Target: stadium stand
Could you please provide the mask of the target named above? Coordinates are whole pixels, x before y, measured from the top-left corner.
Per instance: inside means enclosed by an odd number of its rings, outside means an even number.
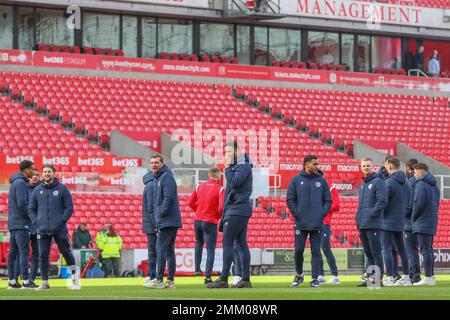
[[[249,108],[245,102],[239,101],[233,97],[229,86],[198,83],[179,82],[177,86],[172,86],[173,82],[76,76],[21,73],[3,73],[5,81],[11,96],[43,110],[52,110],[68,123],[79,125],[83,133],[93,129],[100,136],[109,135],[111,130],[126,130],[145,131],[149,128],[158,128],[168,134],[179,128],[189,129],[193,137],[193,121],[202,121],[203,129],[221,129],[225,139],[225,130],[230,129],[254,130],[276,128],[280,131],[280,159],[288,162],[296,161],[299,154],[304,154],[314,150],[324,163],[347,163],[352,161],[348,155],[337,152],[333,147],[327,146],[319,140],[315,140],[306,134],[300,134],[296,128],[286,126],[284,122],[275,120],[272,116],[265,114],[254,108]],[[72,147],[77,140],[72,132],[66,132],[60,127],[62,135],[71,137],[71,143],[64,144],[67,151],[77,152],[80,148]],[[83,152],[103,154],[98,145],[92,145]],[[23,130],[22,135],[16,139],[27,137],[27,130]],[[216,120],[218,115],[224,119],[219,124]],[[4,121],[16,123],[12,119],[13,115]],[[19,156],[24,152],[16,148]],[[204,147],[210,142],[204,140]],[[16,106],[21,111],[24,107]]]
[[[73,193],[75,211],[68,223],[69,230],[71,235],[81,222],[85,222],[94,240],[97,232],[104,228],[105,223],[113,223],[124,242],[124,249],[131,249],[146,248],[146,239],[141,230],[141,207],[142,199],[140,195],[79,193]],[[258,202],[259,206],[254,209],[248,231],[249,239],[249,247],[254,248],[293,248],[292,220],[286,205],[285,197],[259,197]],[[333,232],[332,247],[337,248],[348,248],[360,246],[359,234],[355,225],[355,216],[358,202],[357,198],[341,198],[341,207],[340,212],[334,215],[332,227]],[[189,196],[179,196],[183,220],[183,228],[178,231],[176,246],[180,248],[194,248],[195,238],[193,228],[195,214],[186,205]],[[450,244],[450,201],[442,199],[439,215],[438,231],[435,244],[435,248],[447,248]],[[7,193],[0,193],[0,210],[7,211]],[[219,232],[218,247],[221,247],[221,234]]]
[[[351,150],[354,139],[388,141],[399,141],[449,166],[450,162],[450,149],[441,147],[448,144],[448,125],[450,118],[449,98],[443,97],[431,97],[411,95],[400,95],[342,91],[334,91],[332,95],[322,90],[294,89],[263,87],[235,86],[237,96],[245,98],[250,103],[258,102],[261,106],[275,116],[279,116],[294,123],[299,127],[305,127],[312,131],[316,131],[324,140],[333,141],[336,146],[345,146]],[[360,116],[363,109],[365,116]]]

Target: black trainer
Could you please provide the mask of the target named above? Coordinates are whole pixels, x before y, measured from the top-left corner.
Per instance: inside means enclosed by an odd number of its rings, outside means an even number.
[[[399,281],[402,277],[401,278],[400,274],[397,274],[393,276],[394,280],[395,281]]]
[[[362,283],[361,281],[361,283],[356,286],[358,287],[367,287],[367,284],[368,278],[361,278]]]
[[[213,282],[211,278],[208,278],[204,279],[204,284],[206,285]]]
[[[206,284],[206,287],[209,288],[229,288],[229,285],[227,281],[224,281],[219,278],[219,279],[216,280],[210,283]]]
[[[320,288],[321,286],[318,280],[317,279],[313,279],[310,284],[310,287],[313,288]]]
[[[195,276],[199,276],[203,275],[203,272],[200,270],[196,270],[194,273]]]
[[[23,283],[23,286],[22,284],[23,289],[36,289],[38,287],[32,280],[28,280],[30,281],[26,284],[27,283]]]
[[[296,275],[294,278],[293,282],[291,283],[291,287],[294,288],[298,287],[300,284],[304,282],[304,276]]]
[[[249,281],[242,280],[238,282],[235,287],[238,288],[252,288],[252,285],[250,281]]]
[[[13,289],[21,289],[22,287],[22,286],[17,280],[14,284],[10,282],[8,282],[7,290],[8,288],[8,290]]]

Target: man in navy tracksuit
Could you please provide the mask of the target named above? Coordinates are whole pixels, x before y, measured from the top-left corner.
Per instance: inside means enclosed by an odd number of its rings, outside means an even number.
[[[181,215],[179,206],[176,181],[171,170],[165,165],[162,156],[156,155],[151,158],[151,167],[154,177],[152,191],[145,195],[151,197],[150,193],[153,192],[153,211],[149,215],[154,217],[154,227],[157,232],[156,241],[157,266],[156,273],[156,280],[147,287],[156,289],[171,288],[175,288],[174,278],[176,270],[175,257],[175,241],[178,228],[182,227]],[[166,266],[166,262],[168,266],[168,273],[167,280],[164,284],[164,273]]]
[[[393,260],[394,280],[396,281],[401,279],[399,272],[398,257],[398,253],[394,245],[392,249]],[[380,178],[381,178],[385,181],[389,178],[389,174],[385,166],[383,166],[379,169],[378,174]],[[387,156],[386,158],[385,156],[385,163],[390,157],[391,156]],[[385,255],[385,253],[383,250],[383,255]]]
[[[360,237],[364,252],[368,259],[368,263],[367,267],[375,265],[379,267],[381,279],[384,271],[381,239],[383,224],[383,211],[386,205],[387,197],[385,181],[376,173],[373,170],[372,160],[369,158],[363,158],[361,161],[361,168],[364,175],[363,183],[359,189],[359,199],[358,208],[356,216],[356,224],[360,233]],[[358,286],[367,286],[367,280],[371,275],[366,273],[363,282]],[[371,281],[376,281],[377,279],[372,278]]]
[[[425,278],[414,284],[415,286],[430,285],[435,285],[436,281],[434,275],[434,265],[433,242],[437,229],[438,219],[438,213],[440,201],[440,192],[435,178],[432,174],[428,172],[428,166],[423,163],[419,163],[414,167],[416,182],[414,194],[414,200],[412,212],[412,231],[417,238],[421,255],[423,257],[425,273]]]
[[[73,214],[73,203],[71,194],[68,188],[59,182],[55,177],[56,169],[51,165],[45,165],[42,172],[43,176],[43,182],[32,191],[29,207],[29,212],[32,222],[37,229],[37,237],[39,246],[40,268],[43,280],[41,284],[36,290],[50,290],[48,282],[49,272],[49,258],[52,239],[54,239],[60,251],[67,263],[72,275],[72,290],[80,290],[80,285],[79,276],[76,270],[76,263],[70,247],[68,231],[66,223]]]
[[[242,266],[242,280],[236,284],[235,288],[251,288],[250,275],[250,252],[248,247],[247,238],[248,223],[252,213],[252,205],[250,199],[253,188],[253,184],[252,165],[248,156],[240,151],[239,146],[236,141],[226,144],[225,151],[225,164],[226,190],[224,204],[222,221],[223,229],[223,237],[222,241],[223,249],[223,269],[220,278],[211,283],[207,284],[207,288],[229,288],[228,278],[233,260],[233,251],[235,239],[239,247],[239,253]]]
[[[31,223],[30,230],[30,241],[32,252],[29,278],[31,282],[30,286],[33,288],[37,288],[37,285],[33,283],[36,278],[39,267],[39,253],[37,237],[37,231],[35,226]],[[31,195],[33,190],[41,183],[40,178],[40,173],[38,169],[34,168],[32,170],[32,176],[29,180],[28,187],[28,199],[31,199]],[[16,281],[20,274],[20,259],[16,259],[15,267],[16,271]]]
[[[404,237],[405,245],[409,260],[410,274],[410,279],[413,284],[421,280],[420,276],[421,272],[420,267],[420,262],[418,246],[416,235],[412,231],[412,223],[411,219],[412,209],[414,201],[414,192],[416,181],[414,174],[414,166],[419,163],[417,159],[409,159],[406,163],[406,174],[408,179],[408,183],[411,191],[410,200],[405,216],[405,228]]]
[[[384,286],[393,286],[395,285],[408,286],[412,285],[409,275],[409,262],[405,247],[403,235],[404,227],[404,219],[406,210],[409,204],[410,196],[410,188],[407,182],[406,174],[400,170],[400,160],[396,157],[391,156],[386,160],[385,164],[389,177],[386,181],[387,200],[383,215],[383,251],[387,277],[383,283]],[[401,258],[404,276],[396,282],[394,279],[394,259],[398,258],[393,256],[392,251],[395,247]]]
[[[29,257],[29,249],[31,221],[28,212],[29,199],[28,194],[28,179],[31,178],[34,163],[28,160],[24,160],[19,164],[20,172],[13,175],[10,179],[10,183],[8,199],[8,229],[10,232],[10,248],[8,256],[8,279],[9,277],[8,289],[19,289],[23,287],[15,278],[16,268],[16,259],[19,259],[21,277],[23,281],[23,286],[25,289],[34,288],[34,284],[29,279],[28,261]]]
[[[318,279],[322,260],[321,253],[321,245],[322,237],[321,232],[323,220],[330,210],[332,204],[330,189],[324,177],[318,171],[319,162],[317,157],[313,155],[305,156],[303,161],[304,169],[297,175],[293,177],[288,188],[286,199],[287,206],[295,219],[294,229],[295,233],[295,250],[294,254],[296,271],[296,275],[291,285],[293,288],[297,287],[304,281],[303,270],[303,255],[307,238],[309,237],[311,248],[312,262],[312,280],[310,284],[312,288],[320,287]]]
[[[156,282],[156,266],[157,254],[156,250],[157,232],[155,229],[154,215],[153,212],[154,188],[155,188],[154,183],[155,180],[153,172],[150,172],[143,177],[143,182],[145,186],[143,191],[142,214],[142,221],[143,233],[147,235],[148,253],[148,270],[147,275],[145,279],[144,286],[149,287],[151,283]]]

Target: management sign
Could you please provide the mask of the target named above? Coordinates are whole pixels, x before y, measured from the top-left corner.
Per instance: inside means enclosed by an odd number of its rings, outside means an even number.
[[[443,23],[443,17],[444,11],[440,9],[427,8],[383,3],[370,3],[358,1],[346,0],[281,0],[281,10],[289,15],[296,16],[313,17],[340,20],[346,20],[363,22],[367,22],[371,24],[392,24],[408,26],[446,28],[450,28],[450,26]]]

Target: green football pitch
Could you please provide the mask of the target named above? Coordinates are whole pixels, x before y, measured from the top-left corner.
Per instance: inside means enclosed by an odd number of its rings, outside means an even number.
[[[326,299],[337,300],[403,300],[450,299],[450,275],[437,275],[437,285],[425,287],[387,287],[376,289],[360,288],[355,286],[359,283],[359,276],[341,276],[341,285],[324,285],[320,288],[309,288],[309,277],[305,277],[305,283],[297,288],[290,288],[291,276],[252,276],[253,289],[208,289],[203,286],[203,277],[176,277],[176,289],[150,289],[143,287],[144,278],[91,279],[82,279],[82,289],[78,291],[68,290],[67,285],[67,280],[50,280],[51,291],[17,290],[7,290],[7,280],[0,280],[0,300],[97,300],[168,300],[172,299],[179,300],[262,300],[322,300]]]

